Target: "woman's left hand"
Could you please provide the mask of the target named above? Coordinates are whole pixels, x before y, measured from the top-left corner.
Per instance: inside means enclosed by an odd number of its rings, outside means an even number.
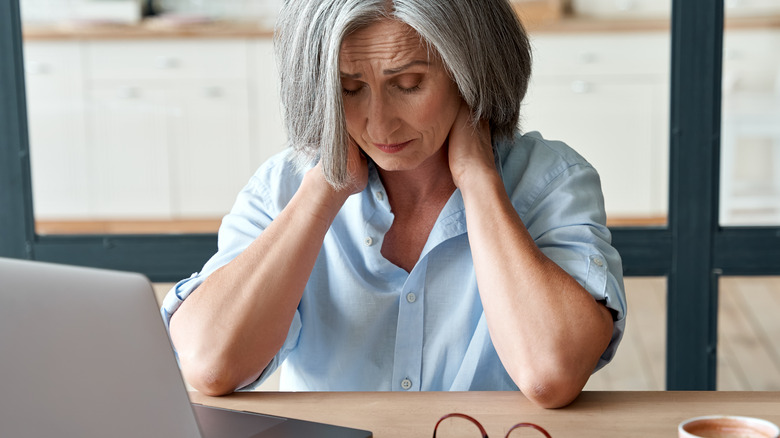
[[[469,178],[493,174],[497,175],[495,165],[489,124],[488,120],[480,120],[475,126],[471,117],[471,108],[461,99],[461,105],[457,116],[449,134],[449,148],[448,152],[449,158],[449,165],[455,185],[462,190],[468,183]]]

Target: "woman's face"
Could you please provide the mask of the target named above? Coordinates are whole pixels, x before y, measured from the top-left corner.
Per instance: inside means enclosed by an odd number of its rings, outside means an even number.
[[[414,170],[429,159],[440,154],[447,154],[443,147],[458,112],[461,100],[457,87],[448,74],[438,56],[429,54],[415,30],[403,23],[391,20],[382,20],[349,35],[343,42],[340,54],[340,68],[348,132],[358,145],[382,170]]]

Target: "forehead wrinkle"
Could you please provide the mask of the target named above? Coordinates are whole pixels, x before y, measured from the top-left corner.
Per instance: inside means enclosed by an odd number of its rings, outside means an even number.
[[[391,62],[402,60],[409,60],[420,57],[422,54],[427,60],[427,53],[422,45],[417,42],[413,44],[406,44],[402,45],[395,42],[376,42],[368,44],[356,45],[352,47],[346,45],[342,50],[343,61],[352,63],[355,62],[379,60]]]
[[[342,44],[341,53],[342,63],[354,63],[383,61],[389,63],[399,63],[391,67],[399,67],[417,59],[428,60],[427,50],[420,36],[406,24],[399,28],[397,22],[389,24],[383,23],[358,30],[346,38]],[[393,29],[387,29],[387,25],[394,25]],[[377,30],[375,26],[382,26]]]

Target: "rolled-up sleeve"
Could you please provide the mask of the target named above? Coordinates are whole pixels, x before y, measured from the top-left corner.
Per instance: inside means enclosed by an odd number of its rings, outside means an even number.
[[[246,185],[239,193],[229,213],[223,219],[218,232],[217,251],[205,264],[200,271],[178,282],[165,296],[161,308],[161,312],[167,328],[171,318],[181,305],[205,280],[208,276],[234,259],[248,247],[271,223],[289,201],[300,184],[302,174],[289,166],[289,150],[285,150],[270,159],[259,168]]]
[[[165,296],[161,308],[162,316],[167,328],[170,324],[170,319],[186,298],[190,296],[205,280],[213,272],[230,262],[249,246],[271,221],[267,206],[263,205],[263,198],[264,186],[258,178],[254,176],[239,194],[229,214],[224,217],[218,232],[218,250],[207,262],[200,271],[193,274],[189,277],[178,282]]]

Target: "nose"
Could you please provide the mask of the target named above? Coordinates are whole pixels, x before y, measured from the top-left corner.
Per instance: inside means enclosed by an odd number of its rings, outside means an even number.
[[[393,134],[400,126],[400,119],[398,118],[396,108],[388,98],[380,93],[378,93],[370,97],[367,114],[366,129],[371,141],[378,143],[391,143],[400,139],[393,139]]]

